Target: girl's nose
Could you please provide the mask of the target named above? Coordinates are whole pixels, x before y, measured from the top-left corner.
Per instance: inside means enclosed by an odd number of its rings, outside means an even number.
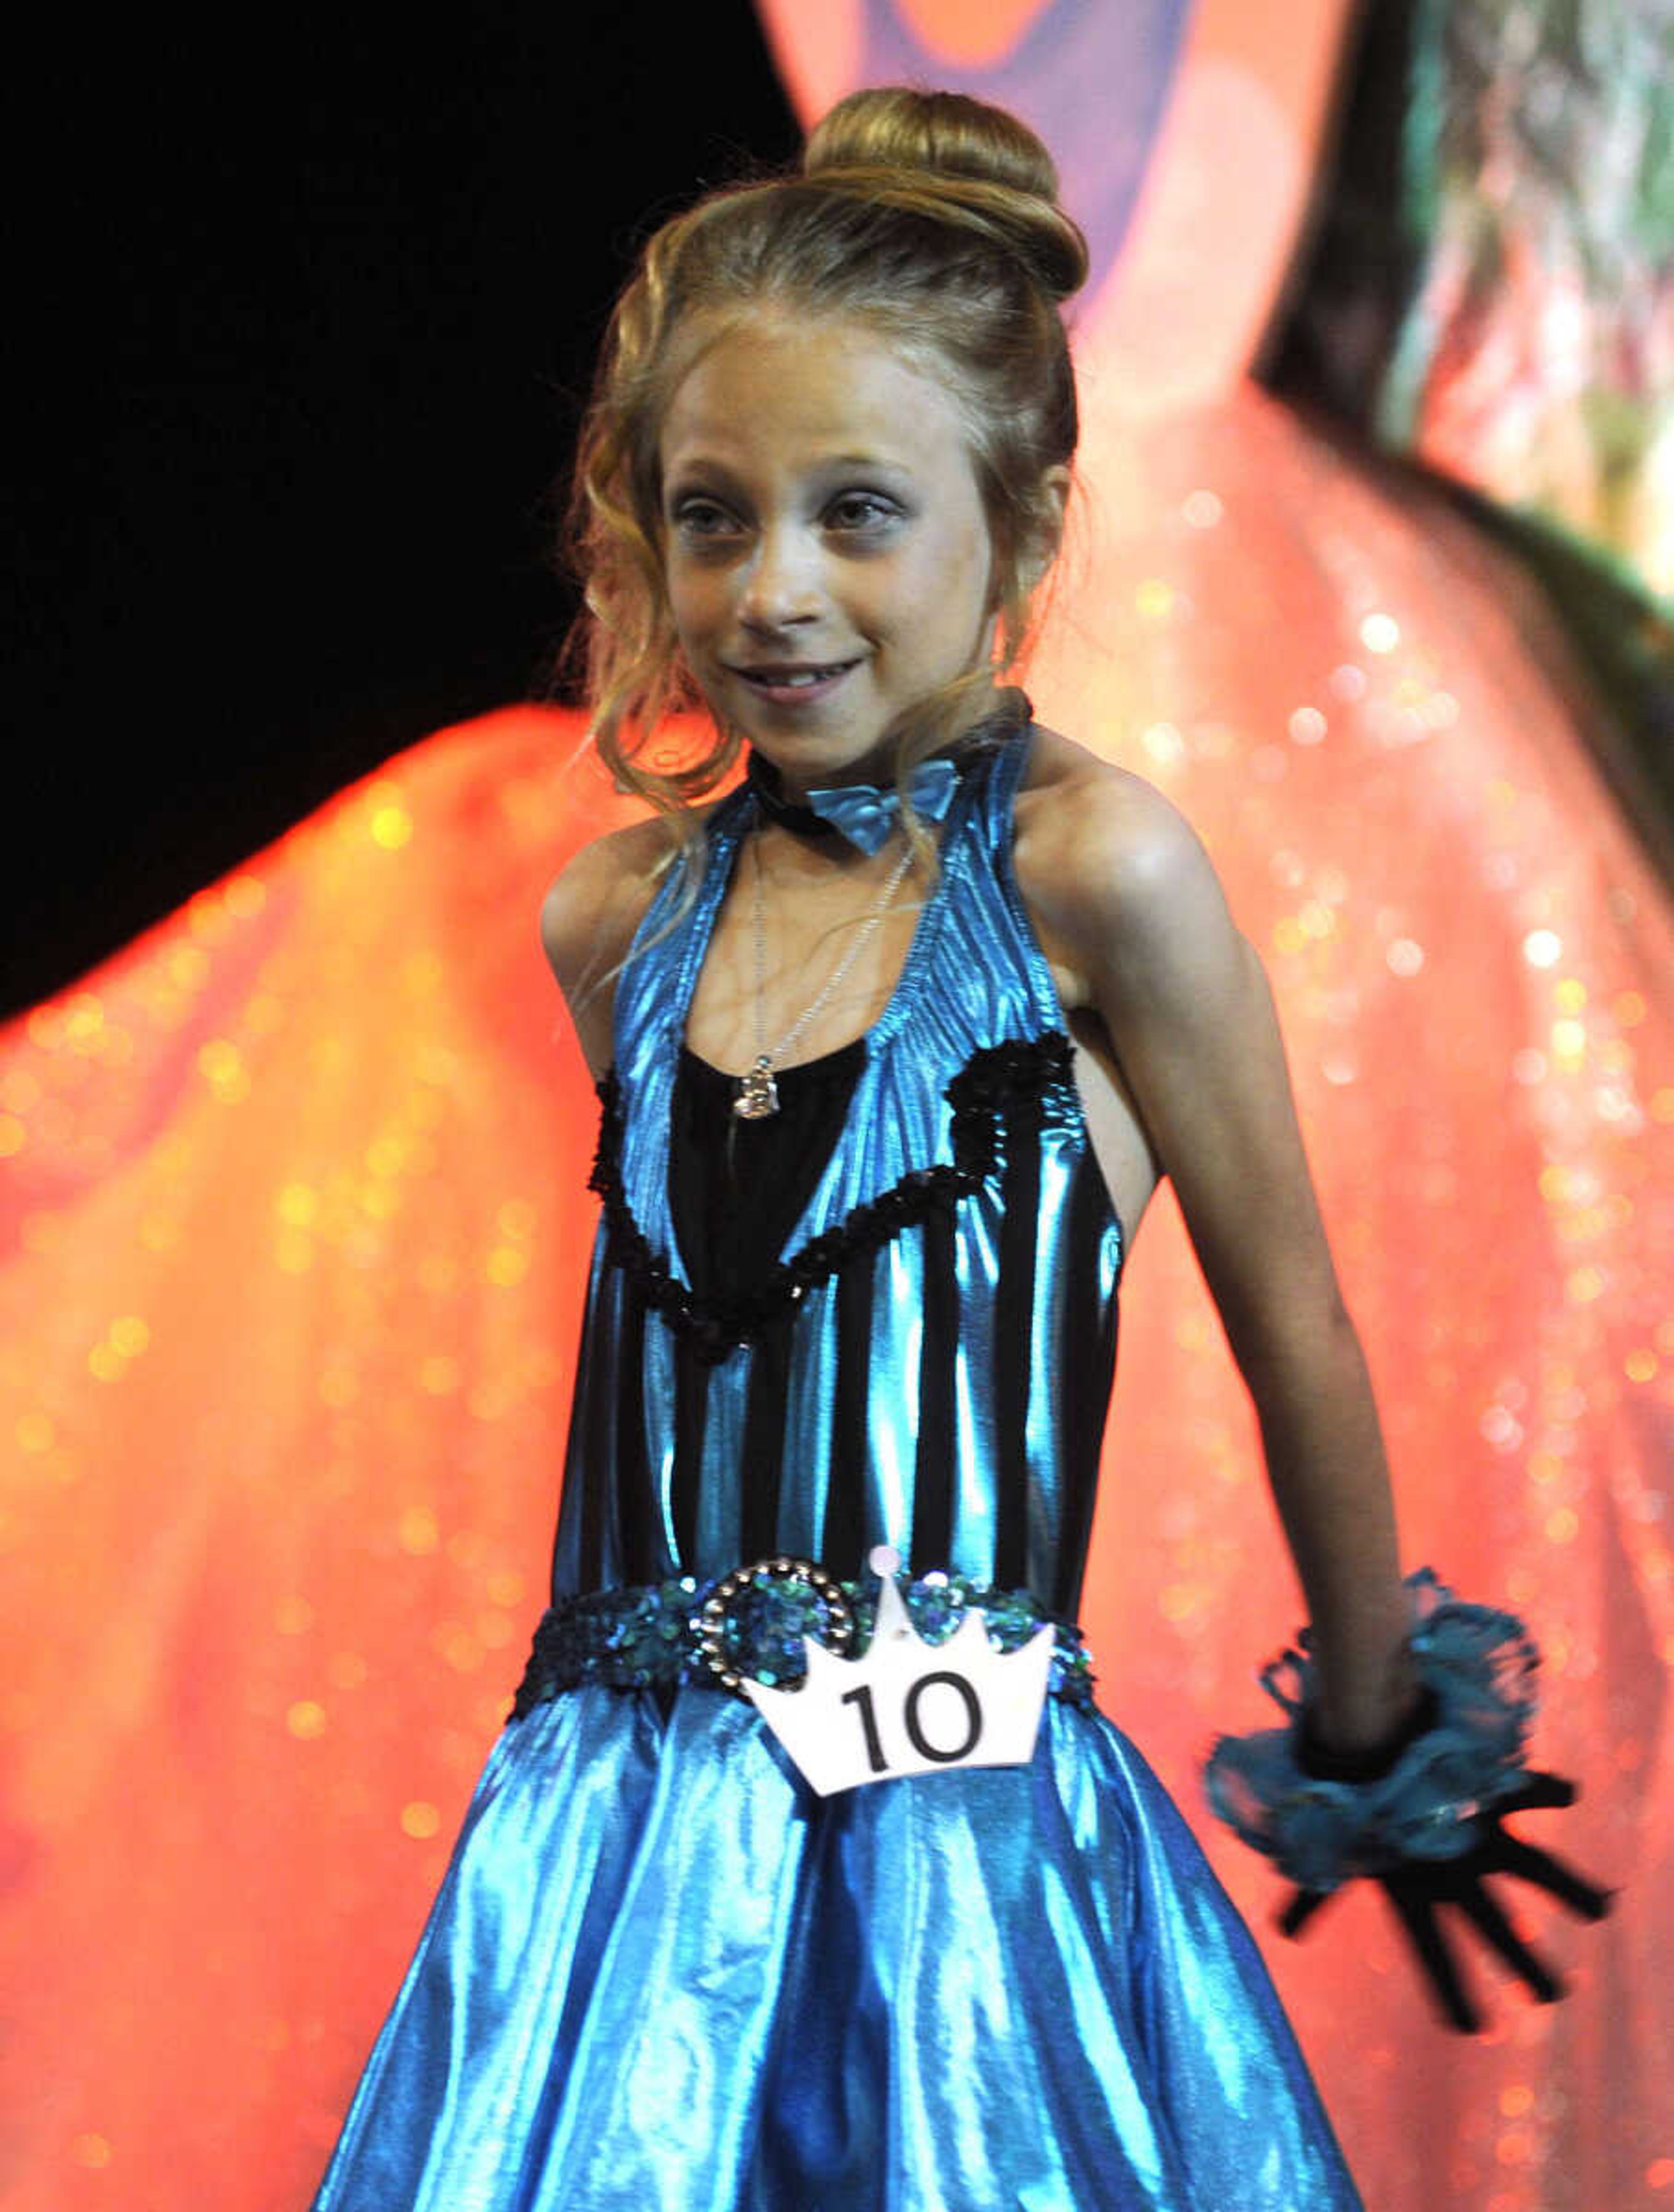
[[[816,618],[819,611],[820,594],[817,559],[803,532],[769,529],[761,534],[744,580],[739,617],[747,628],[773,629]]]

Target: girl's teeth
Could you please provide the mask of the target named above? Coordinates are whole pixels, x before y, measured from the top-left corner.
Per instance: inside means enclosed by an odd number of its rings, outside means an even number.
[[[810,686],[823,681],[841,672],[843,664],[833,664],[819,669],[782,674],[766,673],[754,679],[776,688]]]

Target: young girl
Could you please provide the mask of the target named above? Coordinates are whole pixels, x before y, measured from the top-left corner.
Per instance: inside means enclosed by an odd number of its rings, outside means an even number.
[[[550,892],[543,938],[602,1094],[601,1197],[548,1613],[414,1960],[358,2090],[315,2212],[1032,2207],[1338,2208],[1359,2202],[1254,1948],[1178,1814],[1128,1740],[1093,1708],[1075,1617],[1115,1349],[1117,1275],[1157,1181],[1170,1176],[1260,1419],[1269,1474],[1313,1622],[1297,1724],[1217,1755],[1220,1803],[1316,1897],[1352,1871],[1384,1869],[1445,1993],[1451,1986],[1409,1843],[1537,1987],[1544,1972],[1494,1918],[1473,1877],[1518,1851],[1480,1808],[1561,1800],[1517,1766],[1526,1714],[1515,1623],[1443,1603],[1414,1638],[1375,1413],[1311,1191],[1266,982],[1191,832],[1152,789],[1032,721],[1005,675],[1061,535],[1077,428],[1061,308],[1086,266],[1042,146],[1013,118],[959,96],[876,91],[845,100],[810,142],[802,175],[715,195],[657,233],[614,318],[581,464],[597,744],[654,817],[583,851]],[[933,1646],[978,1611],[989,1650],[1052,1650],[1038,1729],[1001,1764],[976,1764],[1001,1668],[926,1659],[886,1600]],[[923,1678],[902,1694],[918,1770],[883,1733],[883,1665],[788,1697],[771,1726],[748,1692],[798,1675],[805,1629],[855,1661],[873,1625]],[[696,693],[715,724],[701,759],[669,760],[660,723]],[[852,1784],[823,1795],[804,1777],[837,1746]],[[1453,1761],[1444,1781],[1397,1803],[1437,1743]],[[746,781],[716,805],[696,806],[745,753]],[[1552,1863],[1526,1852],[1516,1869],[1558,1887]]]

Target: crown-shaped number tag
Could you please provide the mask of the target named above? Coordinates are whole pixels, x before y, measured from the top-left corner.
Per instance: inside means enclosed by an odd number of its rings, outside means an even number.
[[[984,1614],[971,1611],[947,1641],[930,1646],[915,1632],[894,1577],[900,1559],[892,1547],[878,1547],[869,1558],[882,1583],[873,1638],[859,1660],[840,1659],[813,1638],[804,1637],[808,1673],[800,1687],[781,1691],[746,1677],[739,1683],[814,1791],[825,1796],[873,1782],[964,1766],[1027,1764],[1033,1753],[1053,1654],[1055,1631],[1047,1622],[1021,1648],[1002,1654],[989,1643]]]

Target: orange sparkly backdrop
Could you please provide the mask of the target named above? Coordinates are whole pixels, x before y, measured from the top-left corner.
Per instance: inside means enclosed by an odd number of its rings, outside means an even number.
[[[1277,1884],[1199,1812],[1196,1769],[1212,1732],[1263,1720],[1249,1674],[1298,1619],[1245,1402],[1166,1197],[1136,1249],[1087,1612],[1107,1708],[1152,1756],[1258,1931],[1367,2198],[1379,2212],[1674,2203],[1674,1943],[1661,1843],[1674,1823],[1664,1688],[1674,1644],[1666,1431],[1674,1330],[1659,1304],[1674,1071],[1656,997],[1671,950],[1666,906],[1592,772],[1531,603],[1445,507],[1332,450],[1242,379],[1305,195],[1341,22],[1331,7],[1287,8],[1285,40],[1257,39],[1261,10],[1208,3],[1166,58],[1151,158],[1080,337],[1088,418],[1085,499],[1031,683],[1044,715],[1160,783],[1201,828],[1275,984],[1317,1175],[1385,1413],[1409,1559],[1527,1613],[1548,1653],[1540,1757],[1586,1785],[1576,1813],[1524,1824],[1625,1892],[1611,1923],[1585,1930],[1533,1902],[1519,1917],[1571,1975],[1571,2000],[1544,2009],[1483,1968],[1495,2027],[1470,2044],[1437,2029],[1375,1897],[1349,1898],[1300,1947],[1267,1936]],[[180,2207],[301,2212],[421,1923],[542,1605],[587,1244],[594,1100],[539,956],[535,914],[550,875],[580,841],[622,817],[565,714],[522,708],[440,734],[368,780],[0,1040],[4,1682],[0,1686],[0,1973],[7,2034],[0,2201],[11,2212]],[[959,16],[904,5],[769,11],[791,85],[813,107],[862,76],[880,25],[924,57],[911,74],[986,83],[1056,132],[1004,70],[1050,45],[1059,9],[998,5]],[[1220,204],[1235,196],[1239,277],[1211,283]]]

